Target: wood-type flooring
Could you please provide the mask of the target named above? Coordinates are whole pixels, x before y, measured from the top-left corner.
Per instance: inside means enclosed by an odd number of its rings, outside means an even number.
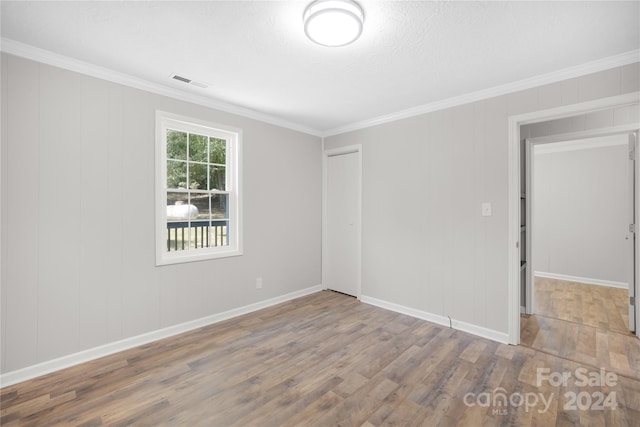
[[[1,426],[51,426],[243,426],[368,426],[640,426],[640,380],[624,374],[605,373],[606,385],[583,385],[576,382],[576,371],[600,375],[599,367],[522,346],[509,346],[363,303],[351,297],[329,291],[323,291],[242,316],[122,352],[1,389]],[[554,373],[572,375],[564,384],[550,381]],[[572,403],[572,396],[583,396]]]
[[[545,278],[536,277],[534,305],[534,315],[521,315],[521,344],[537,350],[596,367],[601,367],[619,374],[640,380],[640,340],[629,331],[627,305],[628,291],[624,289]]]

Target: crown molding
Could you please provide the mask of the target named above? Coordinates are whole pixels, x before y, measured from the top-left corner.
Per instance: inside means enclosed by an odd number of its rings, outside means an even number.
[[[327,137],[375,126],[428,113],[483,100],[598,72],[624,65],[640,62],[640,49],[634,50],[598,60],[511,83],[434,102],[322,131],[253,110],[207,97],[201,96],[102,67],[6,38],[1,38],[0,51],[17,56],[65,69],[116,83],[233,114],[319,137]]]
[[[630,51],[580,65],[536,76],[518,81],[430,103],[408,109],[345,125],[325,131],[322,136],[327,137],[362,129],[449,108],[479,101],[516,92],[598,72],[625,65],[640,62],[640,49]]]
[[[102,67],[6,38],[1,38],[0,51],[16,56],[101,79],[164,96],[222,111],[311,135],[321,137],[321,131],[253,110],[207,97],[197,95],[167,86]]]

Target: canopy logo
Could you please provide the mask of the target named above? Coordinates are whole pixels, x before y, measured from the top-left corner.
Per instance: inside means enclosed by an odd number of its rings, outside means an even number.
[[[528,392],[526,393],[515,392],[508,395],[504,388],[499,387],[490,392],[484,392],[477,395],[470,392],[465,394],[463,398],[464,404],[469,407],[477,406],[484,407],[492,407],[492,415],[508,415],[508,407],[512,407],[517,408],[523,405],[526,412],[542,403],[542,407],[537,409],[539,413],[543,413],[547,412],[554,397],[552,392],[547,399],[543,393]]]
[[[503,387],[498,387],[493,390],[477,394],[472,392],[466,393],[463,398],[464,404],[469,407],[477,406],[491,408],[492,415],[509,415],[509,409],[523,407],[526,412],[535,409],[540,413],[547,413],[555,397],[555,393],[533,392],[522,393],[518,392],[508,393]],[[549,386],[557,388],[610,387],[616,387],[618,380],[617,374],[608,372],[603,368],[598,371],[590,371],[586,368],[582,367],[571,371],[553,372],[548,368],[537,368],[536,384],[538,388]],[[578,391],[570,390],[561,395],[564,399],[563,406],[564,410],[603,410],[608,407],[614,411],[617,407],[616,392],[612,391],[606,394],[601,391]]]

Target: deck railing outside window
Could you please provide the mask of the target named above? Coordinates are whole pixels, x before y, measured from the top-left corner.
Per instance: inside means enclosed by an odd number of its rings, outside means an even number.
[[[201,248],[225,246],[229,245],[228,236],[228,220],[188,220],[183,221],[167,221],[167,251],[173,251],[184,250],[188,248]]]

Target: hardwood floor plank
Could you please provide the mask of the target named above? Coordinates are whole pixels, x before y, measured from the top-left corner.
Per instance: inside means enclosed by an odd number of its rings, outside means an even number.
[[[521,315],[521,344],[549,354],[576,361],[595,368],[603,367],[623,375],[640,379],[640,340],[627,330],[627,291],[623,289],[577,283],[545,278],[536,278],[535,294],[536,306],[534,315]]]
[[[626,289],[580,283],[555,279],[536,277],[534,290],[535,294],[535,302],[534,313],[544,316],[627,334],[629,334],[628,325],[627,299],[628,293]]]
[[[557,329],[556,319],[524,317],[523,324],[531,324],[529,342],[542,343],[549,353],[522,346],[509,346],[365,304],[345,295],[324,291],[73,367],[0,390],[0,424],[8,426],[90,426],[119,425],[212,427],[225,426],[369,426],[514,426],[587,425],[636,426],[640,410],[640,378],[632,376],[638,364],[640,349],[624,335],[613,336],[593,326],[562,325],[560,338],[549,339],[539,334]],[[581,367],[589,371],[600,369],[584,362],[595,360],[619,367],[618,381],[610,386],[554,386],[538,379],[539,368],[555,372],[572,372]],[[616,393],[618,408],[594,412],[565,409],[564,391]],[[540,403],[536,407],[483,405],[483,398],[494,400],[499,393],[506,396],[538,394],[551,399],[544,412]],[[571,350],[560,345],[569,342]]]

